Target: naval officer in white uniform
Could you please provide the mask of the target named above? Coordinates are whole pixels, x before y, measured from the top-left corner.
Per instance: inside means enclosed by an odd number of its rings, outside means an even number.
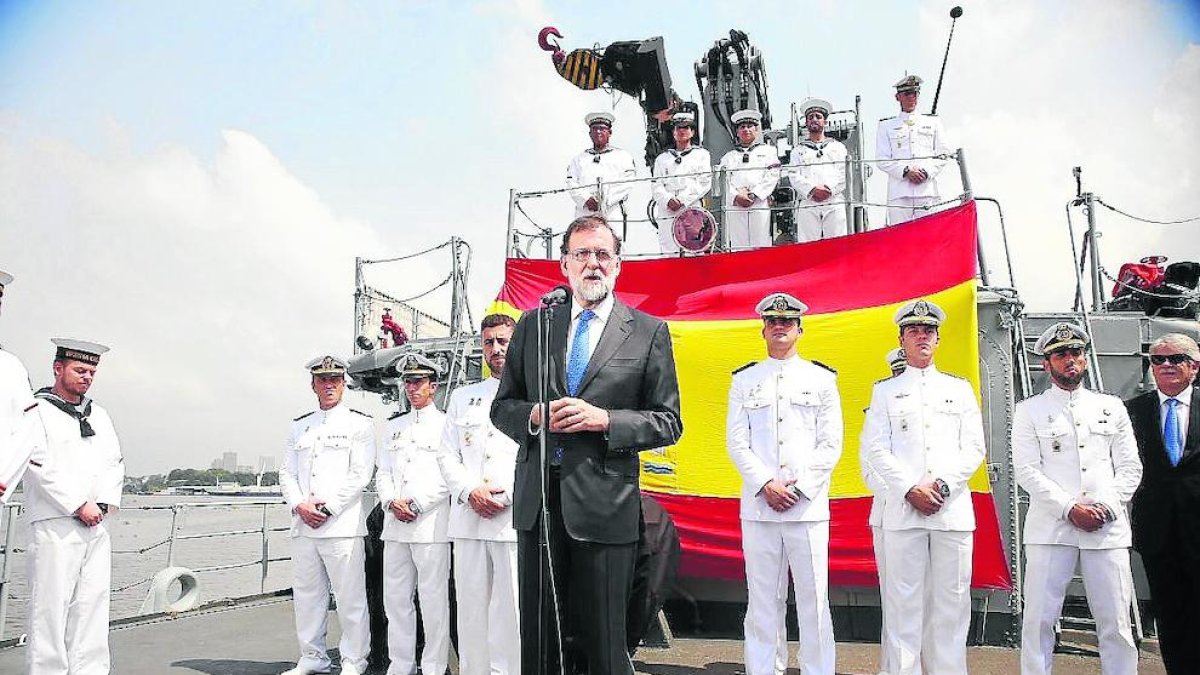
[[[652,189],[655,205],[655,213],[661,250],[665,254],[678,254],[679,246],[674,235],[674,220],[685,209],[700,206],[702,198],[711,190],[712,175],[711,157],[708,151],[694,142],[696,131],[695,114],[681,111],[672,117],[674,146],[661,153],[654,162],[653,171],[654,180]]]
[[[87,396],[101,357],[109,348],[95,343],[68,339],[53,339],[57,348],[53,365],[54,385],[37,391],[37,415],[29,466],[24,478],[25,494],[24,517],[30,528],[28,574],[30,594],[26,659],[28,675],[105,675],[111,671],[108,639],[112,548],[105,518],[120,506],[124,479],[124,467],[119,441],[108,413]]]
[[[952,153],[941,122],[937,117],[916,112],[922,79],[912,74],[895,84],[896,98],[902,110],[897,116],[881,119],[877,131],[876,154],[879,168],[888,175],[888,206],[887,225],[896,225],[928,214],[927,207],[942,201],[936,178],[949,161],[930,157]]]
[[[725,171],[724,220],[728,241],[733,251],[772,246],[770,222],[771,216],[769,199],[777,186],[780,176],[780,161],[775,147],[761,141],[761,112],[748,108],[734,113],[730,118],[736,129],[735,147],[724,155],[719,166]]]
[[[1133,640],[1130,610],[1134,598],[1130,562],[1131,530],[1126,508],[1141,480],[1142,468],[1131,423],[1124,403],[1115,396],[1093,392],[1082,385],[1087,368],[1088,334],[1079,326],[1064,321],[1050,326],[1038,339],[1034,350],[1041,355],[1052,385],[1043,392],[1016,404],[1010,441],[1017,482],[1031,497],[1023,531],[1026,556],[1021,654],[1021,675],[1050,675],[1055,641],[1054,626],[1061,612],[1064,596],[1077,564],[1081,567],[1088,603],[1096,623],[1102,673],[1106,675],[1131,674],[1138,671],[1138,649]]]
[[[513,523],[512,496],[518,444],[495,428],[488,415],[505,366],[508,347],[516,322],[505,314],[490,314],[481,320],[481,342],[484,359],[490,368],[490,377],[480,382],[455,389],[448,404],[439,460],[450,491],[449,536],[453,542],[454,574],[457,603],[459,669],[460,675],[520,675],[519,613],[517,599],[517,538]]]
[[[322,355],[306,364],[319,408],[293,420],[279,475],[283,496],[292,513],[293,597],[301,659],[286,675],[303,675],[328,672],[332,666],[326,651],[329,593],[332,586],[342,633],[339,645],[342,672],[360,675],[366,671],[370,637],[365,585],[364,556],[365,517],[361,496],[372,475],[375,452],[375,429],[370,416],[342,404],[347,362],[333,355]]]
[[[624,203],[633,187],[631,180],[636,178],[636,166],[633,158],[627,151],[610,145],[611,132],[615,117],[608,112],[596,112],[584,116],[593,146],[575,156],[568,165],[566,182],[571,197],[575,203],[574,218],[589,215],[601,215],[610,222],[621,223],[625,210]]]
[[[886,659],[893,674],[966,674],[966,641],[970,620],[970,589],[975,518],[968,481],[979,467],[985,455],[981,414],[973,388],[967,380],[940,372],[932,362],[945,312],[931,301],[919,300],[903,305],[894,316],[908,365],[903,373],[875,384],[862,435],[860,457],[884,484],[882,518],[884,558],[883,563],[883,603],[888,634]]]
[[[29,455],[32,450],[30,435],[36,425],[36,403],[31,390],[28,372],[16,356],[0,348],[0,504],[6,503],[27,468]],[[13,282],[13,275],[0,270],[0,305],[6,288]]]
[[[422,354],[408,353],[397,365],[411,411],[391,417],[387,424],[384,439],[385,446],[379,456],[376,485],[384,510],[384,602],[388,623],[388,647],[391,664],[387,675],[412,675],[417,668],[416,651],[417,625],[414,592],[418,595],[425,640],[420,660],[421,673],[441,675],[447,670],[450,640],[449,584],[451,547],[448,535],[449,492],[438,461],[445,417],[433,402],[440,368]]]
[[[801,673],[833,675],[835,666],[835,645],[828,599],[829,493],[831,474],[842,452],[843,423],[835,373],[827,367],[801,358],[796,349],[806,305],[789,294],[780,292],[766,296],[755,308],[763,320],[762,334],[770,357],[735,371],[730,391],[727,416],[727,449],[743,480],[740,508],[743,548],[748,588],[748,604],[744,623],[746,675],[780,675],[788,662],[785,621],[787,577],[789,568],[793,579],[799,631],[798,659]]]
[[[799,194],[795,212],[798,244],[848,234],[846,215],[846,176],[845,163],[848,153],[842,142],[824,135],[832,105],[826,100],[813,98],[805,101],[801,107],[807,133],[791,151],[790,161],[793,184]]]

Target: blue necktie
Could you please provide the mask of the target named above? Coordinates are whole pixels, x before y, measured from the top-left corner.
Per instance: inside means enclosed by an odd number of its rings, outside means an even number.
[[[570,358],[567,367],[567,387],[569,396],[575,396],[577,393],[587,367],[590,356],[589,351],[589,321],[597,316],[591,309],[584,309],[579,316],[578,325],[572,342]]]
[[[1182,456],[1182,440],[1180,436],[1180,427],[1177,413],[1178,399],[1170,398],[1166,400],[1167,412],[1163,431],[1165,448],[1172,466],[1178,466]]]

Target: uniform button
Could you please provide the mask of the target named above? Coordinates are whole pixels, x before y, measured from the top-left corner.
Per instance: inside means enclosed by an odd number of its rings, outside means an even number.
[[[1082,470],[1082,472],[1086,472],[1088,468],[1084,467],[1080,470]]]
[[[490,453],[485,453],[484,458],[486,459],[490,459],[491,456]]]

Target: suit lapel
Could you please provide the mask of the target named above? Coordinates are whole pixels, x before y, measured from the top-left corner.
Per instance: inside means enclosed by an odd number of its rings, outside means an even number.
[[[1200,387],[1193,385],[1189,407],[1188,430],[1184,443],[1183,456],[1181,461],[1195,461],[1195,457],[1200,456]]]
[[[614,300],[613,308],[605,325],[599,342],[589,361],[587,369],[580,383],[579,394],[583,392],[599,370],[612,358],[632,332],[632,316],[628,309],[623,303]]]
[[[568,335],[571,319],[571,305],[567,304],[557,307],[554,312],[550,329],[550,358],[551,362],[550,385],[550,401],[566,395],[566,354]]]

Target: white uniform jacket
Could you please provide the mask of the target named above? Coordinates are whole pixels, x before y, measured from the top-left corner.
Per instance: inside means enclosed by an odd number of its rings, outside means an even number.
[[[412,499],[420,513],[414,522],[407,523],[398,519],[390,511],[385,510],[383,540],[410,543],[448,543],[449,492],[439,464],[439,458],[445,415],[431,403],[427,407],[389,419],[385,434],[385,447],[379,455],[376,485],[380,500],[386,509],[393,499]]]
[[[439,460],[449,491],[450,507],[448,536],[452,538],[515,542],[518,538],[512,524],[513,514],[511,507],[515,475],[515,460],[519,445],[494,427],[489,417],[490,407],[499,387],[499,378],[491,377],[478,383],[455,389],[448,404]],[[511,505],[491,518],[483,518],[470,508],[467,498],[471,491],[481,485],[506,491],[493,497]]]
[[[923,369],[909,366],[901,375],[875,383],[862,434],[863,449],[870,467],[885,483],[882,527],[886,530],[923,529],[950,531],[973,531],[976,525],[968,482],[985,456],[981,413],[972,388],[967,380],[939,372],[933,364]],[[914,485],[940,478],[951,490],[942,508],[932,516],[924,516],[907,502],[905,496]]]
[[[1131,546],[1131,530],[1126,506],[1141,481],[1142,468],[1130,421],[1124,403],[1116,397],[1081,388],[1070,393],[1054,385],[1042,393],[1019,402],[1015,408],[1011,444],[1017,483],[1030,494],[1030,505],[1024,524],[1023,539],[1026,544],[1059,544],[1085,549],[1125,548]],[[1087,503],[1104,502],[1114,513],[1117,519],[1090,533],[1077,528],[1067,520],[1067,512],[1077,503]]]
[[[784,360],[768,358],[736,373],[730,389],[727,417],[727,449],[744,482],[739,511],[742,519],[758,521],[821,521],[830,519],[828,494],[832,472],[842,452],[843,430],[840,400],[834,372],[795,356]],[[762,487],[772,479],[793,480],[806,499],[781,514],[771,509],[761,494]]]
[[[291,535],[314,538],[351,537],[365,536],[366,528],[361,496],[372,475],[375,452],[375,429],[370,416],[341,404],[327,411],[317,410],[296,418],[292,424],[279,476],[283,496],[291,510],[311,497],[324,500],[326,507],[333,515],[317,529],[310,528],[293,512]]]
[[[87,419],[95,434],[85,438],[81,435],[80,421],[45,401],[40,401],[36,409],[40,428],[34,434],[34,442],[28,470],[24,478],[25,496],[24,518],[30,523],[56,518],[71,518],[79,507],[88,502],[120,507],[124,477],[124,466],[118,438],[110,418],[105,410],[93,402]]]
[[[618,205],[626,199],[634,186],[630,181],[610,185],[612,181],[636,179],[636,167],[632,156],[624,150],[610,146],[598,153],[591,147],[573,158],[567,168],[566,184],[575,203],[575,217],[598,214],[610,219],[619,219],[621,214]],[[586,201],[594,196],[599,204],[598,212],[589,211],[585,206]],[[598,191],[597,180],[604,184]]]
[[[724,203],[727,208],[742,209],[734,205],[734,197],[740,193],[753,193],[756,199],[749,209],[760,210],[764,214],[769,214],[767,200],[775,190],[780,177],[780,161],[775,147],[764,143],[757,143],[747,148],[735,148],[724,155],[719,166],[726,171],[727,188],[725,192]]]
[[[0,483],[8,488],[0,498],[0,503],[5,503],[10,499],[28,466],[28,460],[33,448],[33,436],[38,425],[37,404],[32,393],[27,371],[16,356],[0,349]]]
[[[934,116],[903,112],[894,117],[882,119],[878,125],[876,154],[879,168],[888,175],[888,200],[906,197],[939,197],[936,178],[945,166],[948,160],[934,159],[912,159],[913,157],[926,158],[932,155],[948,154],[952,152],[940,120]],[[910,183],[903,175],[906,168],[922,168],[928,173],[928,180],[919,184]]]
[[[789,163],[792,182],[798,193],[798,202],[800,206],[820,205],[844,205],[846,182],[845,160],[848,154],[844,144],[834,139],[827,139],[820,143],[803,139],[791,151]],[[816,186],[826,185],[833,194],[824,201],[818,202],[808,198],[809,194]]]
[[[711,191],[712,171],[710,154],[705,148],[694,146],[681,153],[672,147],[658,156],[654,162],[653,171],[654,180],[652,190],[655,202],[656,216],[659,227],[671,227],[674,217],[684,209],[699,205],[700,199]],[[668,210],[668,204],[673,197],[684,205],[681,209],[673,212]]]
[[[882,527],[882,519],[883,505],[885,498],[886,485],[881,478],[870,465],[866,451],[867,445],[864,435],[860,431],[860,472],[865,484],[873,496],[868,517],[868,525],[873,528]],[[869,407],[863,412],[869,415]],[[876,384],[883,381],[879,379]],[[862,431],[866,431],[865,425]]]

